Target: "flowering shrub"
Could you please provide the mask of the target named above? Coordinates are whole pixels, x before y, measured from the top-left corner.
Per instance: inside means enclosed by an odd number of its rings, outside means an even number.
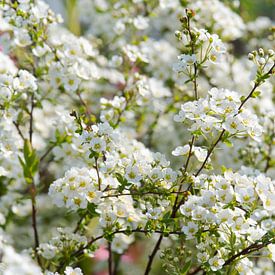
[[[0,273],[4,275],[27,274],[65,275],[99,274],[274,274],[272,260],[275,261],[275,142],[275,124],[273,79],[275,55],[271,45],[274,34],[270,19],[262,17],[246,23],[233,7],[217,0],[173,1],[163,0],[155,1],[89,0],[67,1],[69,31],[64,26],[61,15],[55,14],[43,0],[0,0],[0,237]],[[77,9],[80,18],[73,19]]]

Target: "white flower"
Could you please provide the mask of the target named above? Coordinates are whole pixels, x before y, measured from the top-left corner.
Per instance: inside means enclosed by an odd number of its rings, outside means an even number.
[[[150,178],[154,181],[156,181],[162,178],[163,177],[163,173],[162,173],[161,169],[156,167],[157,168],[153,168],[150,172]]]
[[[254,187],[249,187],[241,188],[237,186],[235,189],[236,195],[236,200],[240,202],[241,203],[250,203],[254,201],[256,199],[255,194]]]
[[[199,262],[203,263],[207,262],[209,258],[209,254],[208,254],[205,252],[201,253],[200,251],[197,255],[197,257],[199,261]]]
[[[271,258],[274,263],[275,261],[275,244],[271,244],[267,245],[268,250],[271,252]]]
[[[33,43],[32,42],[32,41],[30,36],[27,30],[23,29],[21,30],[16,30],[14,31],[15,39],[15,44],[19,46],[20,47],[25,47]]]
[[[148,23],[148,18],[146,18],[142,16],[138,15],[140,16],[135,17],[133,20],[133,24],[136,28],[140,30],[144,30],[144,29],[148,28],[149,24]]]
[[[189,66],[193,65],[196,61],[196,56],[195,54],[191,55],[182,54],[178,56],[178,59],[179,61],[173,65],[173,70],[178,73],[181,72],[185,71],[187,68],[187,66]]]
[[[263,194],[260,197],[263,202],[264,209],[265,209],[269,211],[274,212],[275,210],[275,193],[268,192]]]
[[[41,46],[39,45],[32,49],[33,54],[38,57],[41,57],[45,55],[46,53],[51,51],[50,47],[46,44],[44,44]]]
[[[20,70],[18,73],[18,77],[14,79],[13,84],[15,90],[24,91],[30,89],[34,91],[37,90],[36,78],[26,70]]]
[[[180,110],[178,115],[177,113],[174,117],[174,121],[179,122],[183,122],[185,119],[185,112],[182,110]]]
[[[225,262],[223,259],[218,256],[214,256],[213,258],[209,259],[209,261],[208,261],[210,265],[210,267],[212,271],[216,271],[222,268],[222,267]]]
[[[112,242],[112,250],[119,254],[122,254],[134,240],[133,236],[128,236],[124,234],[117,234],[114,238]]]
[[[226,48],[224,44],[221,40],[217,34],[212,34],[210,38],[211,42],[211,46],[212,46],[214,51],[217,53],[224,53],[226,52]]]
[[[65,73],[60,64],[59,65],[53,66],[49,68],[49,72],[48,75],[50,80],[50,84],[55,88],[57,88],[61,85],[63,81],[63,77],[64,73]]]
[[[51,259],[55,257],[57,251],[57,247],[53,245],[47,243],[43,243],[39,245],[39,254],[46,259]]]
[[[64,272],[66,275],[83,275],[83,274],[80,268],[76,267],[78,268],[74,268],[67,266]]]
[[[163,208],[161,207],[151,207],[147,209],[146,216],[150,219],[156,220],[159,219],[163,211]]]
[[[200,147],[195,147],[193,148],[194,152],[195,155],[198,160],[198,161],[203,162],[206,158],[207,154],[207,150]]]
[[[66,91],[73,92],[77,90],[80,83],[80,79],[74,75],[66,75],[62,77],[62,82],[64,83],[64,87]]]
[[[177,177],[177,173],[170,168],[165,168],[163,171],[163,175],[164,179],[168,182],[173,182],[175,181]]]
[[[186,239],[193,239],[195,234],[197,233],[198,229],[198,225],[196,223],[192,222],[188,222],[186,226],[185,224],[182,228],[182,230],[185,234],[186,235]]]
[[[116,34],[120,35],[125,31],[126,27],[123,21],[122,20],[118,20],[120,21],[117,21],[114,27],[114,30]]]
[[[188,155],[188,154],[190,150],[190,145],[187,145],[183,146],[179,146],[175,148],[176,149],[172,151],[172,155],[177,156],[183,156]]]
[[[99,152],[103,152],[106,151],[106,143],[104,139],[99,137],[95,137],[94,139],[93,137],[90,143],[92,150],[99,153]]]
[[[186,55],[185,54],[178,56],[178,58],[181,62],[185,62],[188,66],[193,65],[196,61],[196,55],[194,54],[190,55]]]
[[[240,131],[244,130],[244,128],[240,123],[238,116],[234,117],[231,117],[227,118],[223,124],[222,123],[222,127],[226,130],[231,134],[234,134]]]
[[[129,59],[132,62],[136,62],[137,59],[139,59],[144,62],[148,63],[149,61],[147,57],[143,54],[137,46],[133,45],[127,45],[123,47],[123,51]]]
[[[253,264],[249,259],[245,258],[241,260],[236,264],[236,269],[239,273],[241,275],[251,275],[256,274],[252,271],[253,265]]]
[[[136,165],[132,166],[129,166],[127,167],[125,173],[126,171],[125,178],[131,183],[136,184],[140,184],[140,179],[141,181],[142,177],[140,174],[139,169]]]
[[[121,56],[115,55],[113,56],[112,57],[112,58],[110,62],[110,65],[113,67],[119,67],[123,62],[123,58]]]
[[[193,202],[189,200],[187,202],[180,206],[180,211],[182,215],[187,216],[191,216],[193,208]]]

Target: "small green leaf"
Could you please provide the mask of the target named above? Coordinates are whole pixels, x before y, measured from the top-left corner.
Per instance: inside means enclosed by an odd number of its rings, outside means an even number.
[[[228,139],[224,139],[226,140],[222,140],[224,141],[222,142],[226,144],[226,146],[231,147],[233,147],[233,143]]]
[[[187,274],[192,265],[192,261],[188,261],[184,266],[181,272],[181,275],[183,275]]]
[[[256,98],[262,93],[259,91],[254,91],[251,96],[252,98]]]

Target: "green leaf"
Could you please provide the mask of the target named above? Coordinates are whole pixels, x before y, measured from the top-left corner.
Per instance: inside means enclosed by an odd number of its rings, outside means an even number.
[[[90,159],[94,158],[98,158],[99,157],[99,153],[96,152],[90,149],[91,154],[90,152],[89,157]]]
[[[23,170],[24,177],[27,183],[30,184],[32,183],[34,175],[38,171],[39,167],[39,159],[36,154],[35,150],[33,149],[29,140],[25,140],[23,150],[24,160],[20,157],[18,157]]]
[[[192,265],[192,261],[188,261],[184,266],[181,272],[181,275],[183,275],[187,274]]]
[[[259,91],[254,91],[251,96],[252,98],[256,98],[262,93]]]
[[[31,144],[29,140],[25,140],[24,143],[23,151],[24,155],[24,158],[27,163],[29,159],[30,158],[32,150]]]
[[[228,139],[224,139],[226,140],[222,140],[224,141],[222,142],[226,144],[226,146],[231,147],[233,147],[233,143]]]

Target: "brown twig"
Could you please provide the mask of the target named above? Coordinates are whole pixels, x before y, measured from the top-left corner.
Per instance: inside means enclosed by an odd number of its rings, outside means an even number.
[[[196,178],[198,176],[205,166],[213,151],[217,145],[221,140],[225,132],[225,130],[223,129],[216,141],[212,145],[208,151],[207,155],[204,161],[201,166],[195,174]]]
[[[36,205],[36,188],[33,180],[31,186],[30,190],[32,206],[32,225],[34,236],[34,242],[35,240],[34,248],[34,252],[36,256],[38,262],[41,267],[41,263],[40,258],[37,252],[37,248],[39,247],[39,237],[37,227],[37,221],[36,216],[37,212]]]
[[[32,179],[31,187],[30,190],[32,206],[32,226],[34,234],[34,239],[35,243],[34,250],[37,260],[40,266],[41,266],[41,263],[40,258],[37,252],[37,248],[39,247],[39,238],[37,226],[37,220],[36,215],[37,217],[36,198],[36,192],[37,194],[36,187],[34,181],[34,179]],[[34,103],[34,93],[32,93],[31,98],[31,108],[29,113],[30,117],[29,128],[29,140],[32,147],[33,128],[33,112],[35,104]]]
[[[77,92],[78,97],[81,104],[85,109],[86,114],[88,115],[92,114],[92,113],[89,107],[83,99],[80,92]]]
[[[31,144],[32,144],[33,128],[33,118],[34,102],[34,92],[31,97],[31,109],[29,115],[30,113],[30,117],[29,132],[29,139]]]
[[[273,140],[275,136],[275,128],[273,128],[273,131],[271,135],[270,134],[270,138],[271,142],[268,145],[268,150],[266,160],[265,168],[264,169],[265,174],[271,166],[270,164],[272,157],[271,159],[272,150],[272,146]]]
[[[108,253],[109,251],[108,260],[108,274],[111,275],[112,275],[113,271],[112,273],[113,268],[112,265],[113,267],[112,247],[112,243],[110,242],[108,242]]]
[[[77,223],[77,224],[73,232],[74,233],[76,233],[80,228],[80,226],[85,217],[85,213],[79,220]]]
[[[229,265],[234,261],[241,256],[247,255],[253,252],[258,251],[263,248],[265,247],[272,242],[271,240],[266,243],[260,243],[262,244],[256,243],[255,243],[249,246],[238,253],[234,255],[227,260],[225,262],[223,266]]]
[[[148,191],[150,192],[138,193],[127,193],[113,194],[100,197],[103,198],[115,197],[124,196],[134,196],[138,195],[140,196],[149,195],[153,194],[151,195],[165,195],[165,194],[158,192]],[[187,192],[185,191],[172,191],[168,194],[166,195],[175,194],[184,194]]]
[[[151,269],[154,258],[156,254],[159,249],[163,238],[163,234],[162,233],[159,237],[159,238],[152,252],[149,257],[149,261],[148,262],[145,270],[144,275],[148,275]]]
[[[56,144],[52,144],[40,158],[40,162],[42,162],[53,149],[55,148]]]
[[[24,142],[25,138],[22,132],[18,123],[14,121],[13,120],[13,124],[14,124],[16,128],[18,133]]]

